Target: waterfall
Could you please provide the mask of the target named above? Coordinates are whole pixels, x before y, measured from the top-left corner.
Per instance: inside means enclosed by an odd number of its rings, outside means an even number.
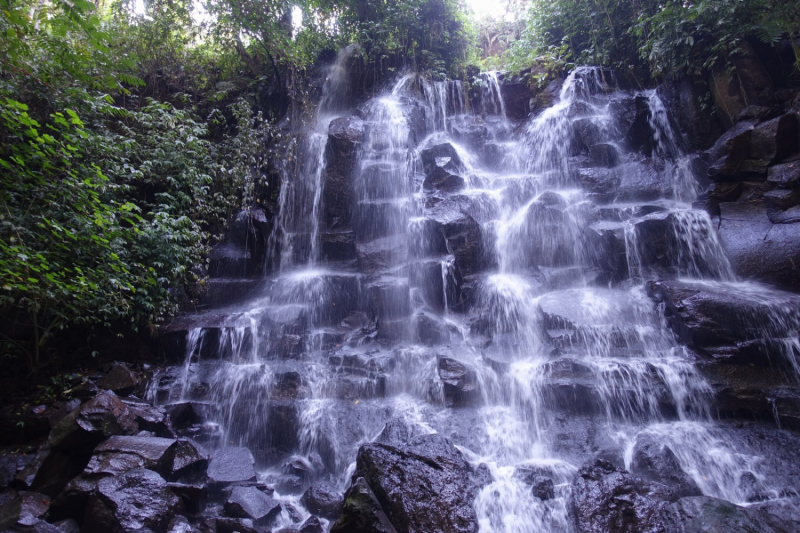
[[[281,253],[280,268],[246,301],[191,318],[182,346],[183,364],[158,373],[148,394],[160,403],[201,402],[209,412],[206,423],[191,436],[211,446],[248,445],[259,460],[260,480],[276,488],[275,496],[302,510],[300,495],[311,483],[322,479],[344,493],[353,477],[359,447],[392,428],[405,436],[441,433],[477,468],[485,468],[488,480],[476,492],[472,510],[481,533],[572,531],[571,487],[582,466],[612,455],[625,469],[635,469],[637,451],[652,440],[669,448],[678,470],[704,494],[744,505],[790,492],[765,471],[763,456],[733,425],[716,419],[715,402],[720,386],[707,377],[701,353],[680,335],[674,302],[654,298],[648,282],[667,279],[685,290],[725,294],[737,311],[744,346],[760,346],[800,383],[800,307],[796,297],[736,279],[709,214],[689,207],[698,190],[693,168],[657,91],[625,92],[597,68],[578,67],[564,79],[557,102],[520,124],[511,123],[498,73],[481,73],[479,95],[470,102],[461,81],[433,81],[412,72],[401,73],[391,87],[353,109],[346,96],[349,49],[341,52],[329,70],[315,115],[296,146],[296,165],[287,167],[271,254]],[[328,160],[331,122],[351,117],[354,131],[347,176],[329,188],[324,184],[333,163]],[[643,154],[626,135],[634,122],[652,137],[652,153]],[[334,260],[322,253],[323,236],[334,230],[341,253]],[[531,479],[546,479],[553,492],[542,498],[531,490]],[[295,463],[314,472],[308,479],[292,477]],[[331,223],[322,213],[334,203],[342,215]],[[773,398],[768,410],[780,421],[779,403]],[[729,357],[722,346],[712,356]]]

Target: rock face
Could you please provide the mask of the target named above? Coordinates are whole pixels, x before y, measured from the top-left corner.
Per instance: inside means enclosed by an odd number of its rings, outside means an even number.
[[[327,164],[323,178],[323,219],[327,228],[332,229],[348,228],[351,222],[352,212],[351,206],[353,197],[352,182],[352,174],[356,147],[362,141],[364,133],[364,122],[358,117],[354,116],[333,120],[329,127],[326,155]]]
[[[413,439],[400,448],[383,444],[369,444],[361,447],[358,456],[355,476],[362,478],[373,492],[383,511],[398,531],[458,533],[477,532],[478,524],[472,501],[478,487],[473,478],[476,473],[450,441],[439,435],[425,435]],[[348,515],[350,497],[346,495],[344,516]]]
[[[168,489],[166,481],[156,473],[145,469],[131,470],[120,476],[103,479],[98,483],[96,494],[91,498],[87,507],[86,518],[82,531],[95,532],[138,532],[145,528],[156,533],[166,533],[169,524],[179,507],[179,499]]]
[[[345,495],[343,511],[340,517],[332,526],[331,533],[398,533],[382,509],[380,504],[364,478],[359,476]]]
[[[281,505],[266,494],[255,487],[250,486],[248,487],[234,487],[224,505],[224,510],[225,514],[233,518],[245,518],[253,520],[254,525],[258,526],[265,525],[281,511]]]
[[[212,455],[207,474],[210,482],[223,484],[230,483],[248,481],[254,481],[256,478],[254,467],[255,460],[251,452],[246,448],[241,448],[232,447],[228,448],[223,448],[217,451]]]
[[[598,461],[595,465],[582,468],[573,483],[572,492],[574,511],[579,531],[589,533],[619,532],[623,533],[646,532],[651,533],[671,531],[664,526],[662,514],[668,503],[668,494],[665,487],[644,481],[604,461]]]

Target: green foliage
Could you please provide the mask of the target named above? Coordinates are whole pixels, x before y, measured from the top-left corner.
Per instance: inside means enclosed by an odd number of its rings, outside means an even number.
[[[208,122],[199,118],[193,99],[212,106],[220,100],[215,81],[207,74],[215,71],[209,46],[191,46],[192,37],[178,26],[137,19],[117,10],[102,19],[90,3],[37,4],[36,10],[22,3],[9,6],[0,16],[4,36],[0,48],[4,60],[0,72],[0,306],[5,319],[0,338],[4,354],[24,355],[31,371],[48,362],[42,354],[58,329],[74,326],[127,321],[133,328],[158,322],[177,311],[179,304],[190,300],[203,274],[203,265],[209,246],[234,211],[253,200],[255,182],[263,164],[257,158],[267,127],[244,100],[212,111]],[[186,67],[183,85],[157,81]],[[164,20],[186,24],[187,11],[173,11]],[[136,95],[133,91],[149,93],[173,100],[174,104]],[[31,332],[29,340],[11,333],[19,330]]]
[[[359,43],[368,63],[376,66],[380,70],[384,65],[405,66],[416,65],[419,69],[441,76],[457,76],[466,66],[478,60],[474,46],[475,30],[461,0],[405,0],[401,2],[376,2],[368,0],[349,0],[339,22],[343,32],[351,41]]]
[[[718,61],[727,61],[728,55],[736,52],[742,39],[752,37],[773,45],[784,37],[792,40],[796,58],[800,59],[797,38],[800,27],[800,7],[796,3],[773,0],[702,0],[692,3],[669,0],[559,0],[545,2],[535,0],[530,7],[527,25],[519,40],[511,46],[505,58],[507,66],[516,69],[527,68],[536,61],[566,67],[576,64],[597,64],[625,70],[641,67],[648,69],[653,76],[689,74],[696,75]]]

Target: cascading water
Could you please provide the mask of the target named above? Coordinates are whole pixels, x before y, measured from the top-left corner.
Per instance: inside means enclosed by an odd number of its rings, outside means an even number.
[[[603,452],[631,470],[637,446],[654,439],[669,447],[679,468],[704,494],[743,504],[792,492],[769,482],[756,451],[729,445],[729,428],[713,420],[713,389],[690,352],[669,328],[664,304],[657,306],[644,288],[647,279],[679,279],[682,284],[728,291],[767,318],[753,329],[752,339],[764,331],[800,377],[800,314],[794,297],[736,281],[708,214],[690,208],[697,188],[690,163],[656,91],[641,93],[652,148],[646,157],[627,146],[619,107],[634,108],[634,95],[609,87],[598,69],[578,68],[564,81],[559,100],[512,135],[496,73],[482,74],[479,106],[466,100],[461,82],[434,82],[405,73],[388,92],[361,105],[353,122],[351,191],[333,229],[322,213],[341,197],[325,152],[335,119],[349,113],[341,101],[346,53],[336,61],[324,89],[318,115],[307,134],[298,180],[281,191],[281,268],[258,298],[208,314],[188,333],[185,364],[156,378],[166,385],[152,389],[162,403],[191,400],[209,402],[209,421],[195,437],[214,447],[233,444],[251,447],[258,459],[262,479],[276,488],[276,497],[302,509],[296,498],[313,480],[327,479],[342,492],[348,487],[359,445],[370,442],[397,421],[412,434],[442,433],[452,439],[470,463],[487,465],[490,478],[475,495],[474,512],[481,532],[571,531],[575,525],[570,513],[571,483],[582,464]],[[334,230],[355,244],[349,259],[335,262],[320,254],[322,234]],[[531,491],[531,479],[547,479],[553,491],[545,497]],[[284,511],[277,524],[292,522]]]

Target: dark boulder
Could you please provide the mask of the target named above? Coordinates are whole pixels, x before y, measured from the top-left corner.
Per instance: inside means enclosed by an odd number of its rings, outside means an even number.
[[[228,516],[234,518],[244,518],[253,520],[254,525],[257,527],[266,525],[281,512],[281,505],[268,495],[257,488],[252,486],[235,486],[232,490],[223,507],[224,513]]]
[[[324,533],[324,529],[319,519],[315,516],[311,516],[300,525],[286,528],[279,529],[274,533]]]
[[[586,533],[666,533],[670,530],[664,526],[662,514],[668,503],[668,494],[663,486],[645,481],[617,468],[607,461],[599,460],[592,466],[581,468],[572,484],[572,505],[579,531]]]
[[[738,123],[723,134],[708,151],[709,166],[708,174],[714,181],[722,181],[730,179],[740,173],[745,160],[750,159],[750,142],[754,126],[753,122],[744,122]]]
[[[215,533],[263,533],[256,528],[251,519],[247,519],[223,517],[219,517],[214,522],[214,529]]]
[[[427,177],[431,175],[438,169],[453,174],[458,174],[463,172],[464,166],[455,148],[450,143],[442,143],[421,151],[420,156],[423,166],[423,170]]]
[[[226,484],[238,482],[253,481],[256,479],[256,473],[254,467],[255,461],[253,455],[247,448],[235,447],[229,447],[218,450],[212,455],[207,472],[209,483]]]
[[[35,527],[47,513],[50,505],[50,498],[46,495],[34,492],[21,491],[18,495],[0,506],[0,531],[15,530],[30,530],[29,528]]]
[[[301,498],[301,502],[310,513],[332,520],[338,518],[342,512],[343,504],[343,499],[333,486],[325,482],[318,482],[311,485],[305,492]]]
[[[98,482],[96,491],[89,501],[82,530],[89,533],[128,532],[151,531],[155,533],[165,533],[173,517],[178,512],[180,501],[168,488],[165,480],[155,472],[144,469],[137,469],[118,476],[105,478]]]
[[[358,477],[345,494],[342,514],[331,528],[331,533],[397,533],[396,529],[388,519],[376,497],[363,477]]]
[[[379,271],[388,269],[406,261],[408,254],[408,247],[405,236],[391,236],[377,239],[367,242],[356,243],[356,253],[358,258],[360,271],[370,274]]]
[[[721,242],[735,273],[743,278],[762,281],[784,290],[800,292],[800,232],[795,224],[773,224],[769,218],[764,200],[744,203],[720,203],[719,233]]]
[[[404,418],[399,417],[395,417],[388,420],[375,442],[397,446],[401,446],[407,443],[413,438],[426,433],[418,426],[409,422]]]
[[[323,211],[322,215],[325,226],[329,229],[349,228],[352,215],[351,206],[354,195],[352,177],[356,151],[363,139],[364,131],[364,122],[359,118],[354,116],[333,120],[329,126],[328,137],[326,148],[326,167],[323,174],[323,186],[322,197]]]
[[[340,231],[338,232],[330,232],[324,233],[320,236],[322,257],[330,261],[349,261],[356,258],[356,243],[355,234],[351,231]]]
[[[452,443],[441,435],[433,434],[414,438],[406,445],[399,448],[383,444],[366,444],[359,449],[355,475],[364,478],[391,522],[400,531],[406,531],[410,533],[436,531],[444,533],[478,532],[477,518],[472,503],[478,489],[477,474]],[[347,512],[349,495],[346,495],[345,512]]]
[[[444,386],[445,401],[448,406],[456,407],[473,404],[480,398],[480,394],[477,377],[475,370],[456,360],[448,357],[439,357],[437,367],[438,374]]]
[[[503,79],[500,85],[500,93],[504,103],[507,116],[513,120],[524,120],[530,114],[530,103],[532,95],[530,88],[527,84],[520,81]]]
[[[660,437],[653,434],[643,433],[638,436],[634,447],[631,468],[632,473],[649,480],[661,483],[667,486],[679,497],[690,496],[700,496],[702,493],[693,479],[683,471],[677,458],[674,453]]]
[[[84,472],[88,475],[119,475],[130,470],[141,468],[147,468],[153,470],[159,470],[159,466],[164,459],[167,451],[176,441],[171,439],[152,437],[124,436],[114,436],[99,445],[96,449]]]
[[[740,507],[724,500],[706,496],[696,496],[683,498],[665,508],[663,515],[664,524],[668,531],[679,531],[687,533],[723,532],[735,532],[781,533],[796,530],[798,523],[797,519],[787,520],[760,509]]]
[[[140,378],[123,363],[118,363],[113,366],[112,370],[97,382],[98,387],[102,389],[115,391],[113,392],[117,393],[131,392],[140,382]]]
[[[460,176],[449,172],[442,167],[438,167],[428,174],[423,182],[423,188],[427,191],[435,191],[447,193],[453,193],[461,191],[465,186],[465,180]]]
[[[752,131],[750,138],[750,158],[764,161],[766,165],[781,161],[788,156],[795,154],[800,150],[800,124],[796,113],[788,113],[777,118],[757,125]]]
[[[619,164],[619,154],[615,146],[607,143],[600,144],[589,146],[589,156],[590,164],[595,167],[613,168]]]
[[[768,171],[767,184],[774,187],[789,188],[796,188],[800,187],[800,161],[795,161],[787,163],[780,164],[770,167]]]

